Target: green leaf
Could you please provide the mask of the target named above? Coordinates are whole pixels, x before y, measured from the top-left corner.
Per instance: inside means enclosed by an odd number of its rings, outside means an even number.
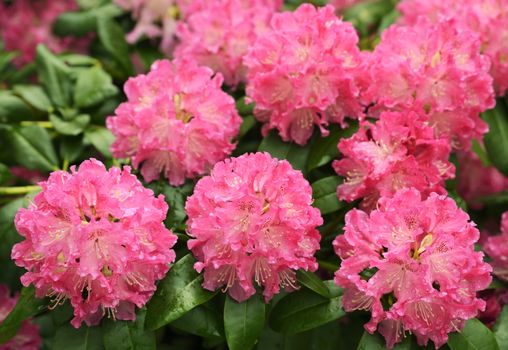
[[[85,139],[89,142],[100,152],[107,157],[111,157],[110,147],[115,139],[113,135],[107,128],[99,126],[89,126],[85,131]]]
[[[309,145],[303,147],[296,144],[282,141],[276,130],[272,130],[262,141],[258,149],[259,152],[268,152],[274,157],[281,160],[286,160],[290,162],[294,168],[302,171],[306,169],[306,165],[310,147]]]
[[[351,137],[358,129],[358,123],[353,123],[346,129],[341,129],[339,125],[333,124],[329,126],[329,136],[317,138],[312,145],[310,151],[307,169],[309,171],[326,164],[339,156],[338,145],[340,139]]]
[[[73,328],[69,323],[66,323],[57,329],[53,343],[52,350],[103,350],[104,346],[102,341],[101,328],[99,327],[92,327],[82,326],[78,329]]]
[[[90,116],[86,114],[82,114],[77,116],[70,121],[66,121],[56,115],[52,114],[49,117],[49,119],[56,131],[64,135],[70,135],[74,136],[78,135],[83,132],[83,130],[87,127],[90,122]]]
[[[219,337],[223,337],[224,333],[222,315],[215,311],[205,305],[201,305],[191,310],[181,317],[170,324],[173,328],[206,338]]]
[[[111,76],[110,76],[101,68],[96,66],[91,68],[80,70],[77,77],[76,87],[74,91],[74,100],[76,107],[80,108],[92,106],[101,102],[110,97],[114,96],[118,93],[118,89],[113,85]]]
[[[44,91],[40,86],[34,85],[16,85],[13,87],[13,91],[27,102],[32,106],[37,109],[44,112],[48,112],[52,107],[51,102]]]
[[[33,116],[33,112],[29,105],[19,97],[14,95],[9,91],[0,91],[0,123],[9,123],[22,121],[34,119]]]
[[[357,350],[385,350],[386,348],[385,340],[379,333],[371,334],[365,331],[358,345]],[[418,346],[414,337],[408,334],[402,341],[394,346],[393,350],[410,350],[425,349]]]
[[[54,104],[59,107],[69,107],[71,104],[71,98],[73,84],[72,81],[72,70],[67,66],[53,54],[43,45],[39,44],[37,47],[36,61],[39,80],[41,81]]]
[[[104,324],[102,328],[103,341],[105,350],[156,350],[156,343],[155,334],[151,331],[145,330],[144,325],[145,321],[146,309],[142,309],[137,314],[135,321],[121,321],[107,320]]]
[[[245,116],[252,115],[254,108],[254,103],[247,104],[244,96],[236,101],[236,107],[238,111],[238,112],[241,116]]]
[[[9,167],[2,163],[0,163],[0,184],[3,184],[9,181],[13,178],[13,176],[10,171]]]
[[[333,291],[332,298],[326,298],[308,289],[302,289],[298,291],[291,293],[280,300],[275,306],[271,312],[270,323],[271,328],[276,331],[288,334],[293,334],[309,330],[344,316],[345,312],[342,310],[341,295]]]
[[[391,0],[372,0],[361,2],[348,8],[344,12],[344,20],[351,22],[360,33],[364,36],[368,35],[371,28],[375,28],[377,24],[381,22],[382,18],[390,13],[394,7]]]
[[[121,66],[127,75],[133,75],[133,67],[129,57],[130,57],[127,43],[125,40],[125,34],[123,30],[112,18],[105,16],[99,16],[97,23],[98,27],[98,34],[100,41],[106,50]]]
[[[72,35],[77,36],[82,36],[97,29],[97,20],[99,16],[103,16],[107,18],[115,17],[122,14],[123,10],[117,6],[112,4],[108,4],[97,8],[90,9],[89,11],[69,12],[63,13],[57,17],[53,26],[53,29],[56,34],[62,36]]]
[[[397,21],[397,20],[400,16],[400,14],[396,8],[395,8],[390,12],[382,17],[380,24],[377,31],[378,35],[379,35],[385,30]]]
[[[44,304],[43,300],[35,298],[35,290],[33,286],[26,288],[22,288],[19,298],[14,308],[0,325],[0,345],[15,336],[20,327],[22,322],[38,313],[44,308],[43,304]]]
[[[452,350],[500,350],[494,335],[483,323],[476,319],[471,319],[466,324],[462,331],[449,334],[448,345]]]
[[[322,280],[313,273],[309,271],[301,270],[297,271],[298,281],[303,285],[313,291],[326,298],[330,298],[330,292],[326,285],[324,284]]]
[[[495,108],[483,113],[483,117],[489,126],[489,132],[484,137],[484,142],[488,156],[496,168],[506,176],[508,176],[508,112],[506,107],[502,100],[498,100]]]
[[[493,328],[493,331],[498,345],[500,349],[508,349],[508,305],[505,305],[496,323]]]
[[[492,166],[492,164],[485,149],[484,148],[476,139],[472,139],[472,150],[478,157],[481,161],[484,166],[488,167]]]
[[[314,200],[313,204],[316,208],[320,209],[322,215],[328,214],[340,209],[343,207],[343,203],[338,200],[337,193],[337,186],[343,181],[337,176],[331,176],[329,177],[323,178],[315,182],[311,185],[312,187]]]
[[[189,253],[172,266],[168,274],[159,284],[156,292],[148,304],[147,308],[146,325],[148,329],[155,330],[177,319],[196,307],[211,299],[216,293],[207,291],[202,288],[203,275],[196,272],[193,266],[195,261]]]
[[[257,342],[264,327],[265,319],[265,305],[260,296],[256,294],[251,297],[247,300],[241,303],[235,301],[229,297],[226,298],[224,309],[224,326],[227,343],[230,350],[247,350],[252,349]]]
[[[60,142],[60,146],[59,149],[61,158],[69,163],[73,162],[78,159],[82,152],[84,148],[83,141],[83,136],[77,137],[63,137]]]
[[[240,129],[237,139],[240,140],[256,125],[256,119],[251,115],[242,118],[243,120]]]
[[[169,206],[168,215],[167,213],[166,223],[169,227],[179,229],[185,230],[185,227],[181,228],[187,216],[185,209],[185,205],[187,197],[192,194],[194,186],[193,182],[188,182],[181,186],[175,187],[168,184],[167,181],[155,183],[149,186],[151,188],[157,193],[161,193],[164,195],[165,199]]]

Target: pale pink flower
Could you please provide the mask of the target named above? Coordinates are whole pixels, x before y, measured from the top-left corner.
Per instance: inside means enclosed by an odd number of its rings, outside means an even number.
[[[239,131],[241,120],[237,112],[233,98],[221,90],[222,77],[219,73],[214,76],[211,69],[197,66],[193,61],[183,60],[161,60],[155,62],[148,74],[129,79],[124,86],[128,101],[120,105],[115,111],[116,115],[108,118],[106,122],[108,127],[116,137],[112,150],[115,157],[131,157],[135,168],[141,167],[141,173],[147,182],[159,179],[161,174],[168,178],[171,185],[182,185],[186,179],[207,173],[215,163],[227,157],[236,146],[232,141]]]
[[[83,320],[89,325],[98,324],[105,313],[116,319],[131,320],[135,319],[135,308],[144,306],[156,289],[155,281],[162,279],[176,256],[171,247],[176,243],[176,236],[163,225],[168,207],[162,195],[156,198],[151,190],[144,188],[136,177],[130,173],[130,167],[106,169],[101,162],[93,159],[82,163],[79,168],[71,167],[71,173],[60,171],[53,172],[47,181],[40,183],[42,189],[28,209],[19,209],[15,221],[17,231],[26,239],[13,247],[12,258],[18,266],[26,268],[27,272],[20,278],[24,286],[35,285],[37,297],[53,297],[53,308],[69,299],[74,309],[74,317],[71,322],[77,329]]]
[[[471,208],[478,209],[482,208],[483,206],[480,200],[482,197],[498,193],[508,189],[508,179],[493,166],[485,166],[476,154],[470,150],[466,152],[457,152],[457,158],[459,169],[457,179],[458,180],[457,189],[458,194],[464,199]]]
[[[508,36],[508,0],[449,0],[445,1],[435,0],[403,0],[398,7],[402,15],[399,21],[404,24],[411,25],[416,23],[419,16],[424,16],[435,22],[445,19],[454,18],[456,25],[462,26],[474,31],[478,34],[482,44],[482,52],[491,59],[492,63],[490,72],[494,80],[494,84],[497,94],[503,96],[508,88]]]
[[[366,209],[374,208],[379,197],[390,197],[398,190],[409,187],[414,187],[425,195],[435,191],[446,195],[445,180],[454,177],[455,168],[448,160],[451,150],[448,140],[444,138],[436,138],[427,118],[422,112],[407,111],[405,112],[382,112],[375,123],[362,121],[358,132],[350,138],[340,140],[338,148],[342,158],[333,162],[333,166],[336,172],[345,178],[343,183],[337,187],[338,198],[349,202],[363,198],[362,206]]]
[[[258,36],[266,32],[272,15],[281,7],[282,1],[278,0],[216,0],[212,1],[205,1],[205,5],[194,8],[189,12],[186,20],[179,23],[177,29],[179,43],[175,50],[175,58],[191,57],[202,65],[208,66],[217,72],[222,73],[226,84],[233,86],[246,81],[246,70],[243,64],[243,59],[249,47],[253,45]],[[196,3],[203,3],[203,0]]]
[[[405,332],[410,332],[416,336],[419,345],[425,345],[431,339],[437,348],[447,342],[447,333],[462,329],[466,320],[474,317],[485,308],[485,302],[476,296],[476,292],[489,286],[492,279],[490,275],[491,267],[483,261],[483,253],[474,251],[474,243],[479,239],[479,232],[466,213],[459,209],[452,199],[432,193],[426,200],[422,200],[420,193],[414,189],[403,189],[392,198],[381,198],[377,209],[368,214],[355,208],[346,215],[345,233],[334,240],[334,248],[342,260],[341,266],[335,275],[335,282],[344,288],[343,305],[347,312],[360,309],[372,312],[372,319],[364,326],[371,334],[377,329],[385,338],[389,349],[402,340]]]
[[[53,23],[60,14],[78,9],[75,1],[61,0],[17,0],[8,5],[4,2],[0,2],[0,38],[4,43],[5,50],[19,52],[19,56],[14,59],[14,63],[19,67],[34,60],[36,47],[39,44],[44,44],[52,51],[58,53],[68,50],[81,52],[85,52],[90,40],[86,38],[59,37],[52,33],[52,29]]]
[[[491,265],[493,266],[494,274],[501,279],[508,282],[508,212],[506,212],[502,215],[501,224],[501,233],[502,234],[488,237],[485,242],[484,247],[485,252],[490,256],[492,260]]]
[[[39,334],[39,327],[29,321],[23,321],[16,335],[8,341],[0,345],[0,350],[39,350],[43,344]],[[19,295],[11,296],[10,292],[7,286],[3,285],[0,285],[0,322],[3,322],[16,305]]]
[[[281,136],[286,141],[290,140],[302,145],[306,143],[313,131],[314,125],[318,125],[323,135],[327,134],[326,126],[331,122],[344,124],[344,117],[356,118],[362,115],[364,107],[359,102],[360,90],[358,79],[361,72],[362,55],[357,45],[358,35],[350,23],[343,22],[335,15],[333,7],[329,5],[318,9],[309,4],[303,4],[293,12],[286,12],[275,14],[271,22],[271,29],[260,36],[245,58],[244,62],[248,68],[248,84],[246,90],[247,96],[256,103],[255,115],[260,121],[265,123],[263,130],[265,136],[270,129],[276,128]]]
[[[386,110],[405,110],[416,104],[423,106],[438,135],[448,137],[454,147],[468,149],[472,138],[480,139],[488,130],[487,124],[481,120],[479,114],[495,105],[494,93],[492,85],[492,79],[489,73],[490,63],[488,57],[480,54],[480,39],[473,32],[459,29],[453,19],[435,24],[421,17],[413,26],[393,26],[384,31],[380,42],[370,57],[370,72],[371,82],[365,98],[375,104],[371,111]]]
[[[204,271],[204,289],[213,290],[223,286],[224,293],[227,289],[231,297],[240,302],[247,299],[256,292],[255,283],[264,288],[264,296],[266,301],[270,300],[282,287],[291,290],[298,288],[295,271],[300,269],[313,271],[317,269],[317,263],[313,255],[319,248],[320,235],[316,228],[323,223],[319,210],[311,206],[312,200],[312,191],[310,185],[300,172],[293,169],[287,161],[274,159],[267,153],[244,154],[237,158],[231,158],[216,164],[210,175],[199,180],[192,196],[188,198],[185,209],[188,215],[188,232],[192,239],[188,241],[188,246],[198,260],[194,268],[199,272]]]

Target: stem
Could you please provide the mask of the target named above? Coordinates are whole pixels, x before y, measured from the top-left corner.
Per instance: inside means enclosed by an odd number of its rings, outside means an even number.
[[[334,273],[335,272],[339,269],[339,266],[329,262],[321,260],[317,260],[320,268],[327,271]]]
[[[22,195],[39,190],[41,186],[20,186],[16,187],[0,187],[0,195]]]
[[[53,128],[53,124],[49,121],[23,121],[19,124],[22,126],[26,126],[35,125],[41,126],[40,127],[49,129]]]

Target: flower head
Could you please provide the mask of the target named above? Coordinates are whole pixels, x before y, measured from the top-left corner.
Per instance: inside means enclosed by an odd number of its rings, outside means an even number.
[[[0,39],[3,40],[5,49],[9,51],[18,51],[20,55],[13,60],[17,66],[21,66],[30,62],[34,59],[37,44],[45,44],[51,51],[59,53],[71,48],[74,51],[85,51],[89,42],[88,38],[57,37],[52,31],[52,27],[55,20],[60,14],[69,11],[76,10],[77,6],[75,1],[62,0],[17,0],[8,5],[4,2],[0,2]]]
[[[299,171],[294,170],[288,162],[275,159],[266,153],[256,153],[228,159],[216,164],[210,175],[203,178],[197,183],[194,193],[188,200],[185,208],[188,215],[188,231],[192,238],[188,243],[189,248],[199,261],[194,265],[198,272],[204,271],[204,287],[212,291],[223,286],[236,301],[246,300],[256,292],[253,281],[264,288],[264,295],[267,302],[283,287],[291,289],[297,288],[295,269],[314,270],[318,267],[313,255],[319,246],[320,236],[316,228],[323,223],[318,209],[312,207],[312,193],[310,185]]]
[[[217,162],[228,156],[235,147],[231,140],[237,135],[241,122],[233,98],[221,90],[222,77],[219,73],[212,78],[213,73],[209,68],[197,66],[193,61],[179,60],[171,61],[163,60],[155,62],[147,75],[140,75],[127,81],[124,88],[128,101],[120,105],[115,111],[116,115],[107,119],[107,126],[116,137],[112,150],[115,157],[131,157],[135,168],[141,167],[141,173],[147,182],[158,179],[161,173],[167,177],[172,185],[182,185],[185,179],[206,173]]]
[[[408,111],[404,112],[382,112],[375,124],[362,120],[359,131],[349,139],[342,139],[338,145],[339,151],[342,155],[342,159],[334,161],[333,166],[336,172],[345,178],[344,182],[338,186],[338,196],[340,200],[351,201],[363,198],[362,206],[367,209],[374,208],[379,197],[390,197],[402,188],[414,187],[427,196],[431,192],[447,193],[444,187],[445,180],[454,177],[454,167],[448,160],[451,150],[448,140],[444,138],[436,138],[426,116],[422,112]]]
[[[177,35],[180,40],[175,50],[175,57],[180,58],[190,57],[202,65],[208,66],[217,72],[222,73],[226,84],[233,86],[246,81],[246,70],[243,64],[243,59],[249,47],[253,45],[258,36],[266,32],[272,15],[281,7],[282,0],[216,0],[214,1],[204,1],[206,5],[194,8],[189,12],[186,20],[179,23],[177,29]]]
[[[490,63],[488,57],[480,54],[480,40],[474,32],[459,28],[452,19],[434,24],[423,17],[412,26],[392,26],[383,32],[380,44],[376,47],[370,58],[371,83],[365,97],[375,104],[373,110],[406,110],[417,104],[423,107],[438,136],[446,136],[455,148],[469,148],[472,138],[480,139],[488,129],[486,123],[481,120],[479,114],[484,111],[493,107],[495,103],[491,77],[489,73]]]
[[[378,208],[369,214],[353,208],[346,216],[345,234],[337,237],[333,243],[336,252],[342,260],[341,266],[335,275],[335,282],[344,288],[343,305],[346,311],[361,309],[371,312],[372,318],[365,327],[371,334],[377,329],[385,338],[389,349],[399,342],[406,330],[416,335],[419,345],[426,345],[429,339],[438,347],[446,343],[448,333],[462,328],[466,320],[475,317],[485,306],[485,302],[476,296],[476,292],[487,287],[491,283],[490,266],[483,262],[483,254],[474,250],[474,243],[479,239],[479,232],[469,220],[468,215],[457,207],[453,200],[433,193],[424,201],[416,189],[405,189],[396,193],[394,197],[380,199]]]
[[[83,320],[89,325],[97,324],[105,313],[117,319],[130,320],[135,319],[134,306],[142,307],[156,290],[155,281],[163,278],[176,255],[171,248],[176,243],[176,236],[162,225],[168,208],[162,195],[155,199],[152,191],[145,188],[130,171],[129,167],[106,170],[102,162],[92,159],[82,163],[78,169],[71,167],[71,173],[60,171],[53,172],[46,182],[41,182],[42,189],[28,209],[20,209],[15,220],[17,230],[26,239],[13,247],[12,258],[18,266],[28,269],[21,279],[22,285],[34,284],[38,297],[54,297],[54,307],[68,299],[74,308],[74,318],[71,323],[78,328]]]
[[[345,116],[356,118],[362,114],[363,108],[358,99],[360,90],[357,80],[361,71],[362,56],[358,47],[358,36],[351,24],[340,20],[335,14],[332,5],[317,9],[309,4],[303,4],[293,12],[283,12],[273,16],[270,29],[260,36],[245,58],[245,63],[248,68],[248,82],[246,93],[256,103],[255,116],[265,124],[263,130],[265,134],[271,129],[276,128],[284,140],[292,140],[301,145],[305,144],[311,135],[316,124],[324,135],[328,132],[325,128],[329,122],[343,123]]]
[[[508,281],[508,212],[506,212],[502,215],[501,224],[501,233],[502,234],[488,237],[484,245],[485,252],[489,255],[492,260],[491,264],[493,267],[494,274],[499,278],[505,281]]]

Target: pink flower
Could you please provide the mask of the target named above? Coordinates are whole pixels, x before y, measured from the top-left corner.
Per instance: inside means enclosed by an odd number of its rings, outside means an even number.
[[[316,228],[323,222],[318,209],[312,207],[312,189],[299,171],[294,170],[287,161],[274,159],[267,153],[256,153],[228,159],[215,165],[210,175],[199,180],[192,196],[188,198],[185,209],[188,215],[188,232],[193,239],[189,240],[188,246],[198,260],[194,268],[199,272],[204,271],[204,288],[212,291],[224,285],[223,291],[229,290],[230,296],[240,302],[246,300],[256,292],[253,280],[260,286],[264,286],[265,301],[269,300],[283,287],[290,290],[298,288],[295,271],[301,269],[314,271],[318,266],[313,255],[319,248],[320,235]]]
[[[421,199],[420,193],[414,189],[403,189],[392,198],[381,198],[378,208],[369,215],[362,211],[354,209],[346,215],[345,233],[337,237],[333,243],[336,252],[342,260],[341,266],[335,275],[335,282],[344,288],[343,304],[346,312],[361,309],[371,311],[372,317],[365,327],[371,334],[377,329],[385,338],[389,349],[401,340],[406,331],[413,333],[420,345],[426,345],[430,338],[437,348],[446,343],[448,333],[462,328],[466,320],[474,317],[485,308],[485,302],[476,297],[476,292],[487,287],[491,283],[490,266],[483,262],[483,253],[474,251],[474,243],[479,239],[479,232],[466,213],[458,208],[453,200],[433,193],[425,200]]]
[[[171,248],[176,243],[176,236],[162,225],[168,208],[162,195],[155,199],[152,191],[144,188],[127,166],[122,170],[114,167],[107,171],[101,162],[93,159],[82,163],[78,170],[73,166],[70,173],[59,171],[53,172],[46,182],[41,182],[42,189],[28,209],[20,209],[15,220],[16,228],[25,240],[13,247],[12,258],[18,266],[25,267],[28,271],[20,278],[24,286],[35,285],[37,297],[53,297],[54,307],[69,299],[74,309],[74,317],[71,322],[77,329],[84,320],[88,326],[98,324],[105,313],[117,319],[131,320],[135,318],[135,306],[142,307],[156,290],[155,281],[163,278],[176,255]]]
[[[479,36],[482,43],[482,52],[491,59],[492,63],[490,73],[494,79],[494,85],[498,96],[504,95],[508,88],[508,36],[508,4],[506,0],[449,0],[445,1],[435,0],[404,0],[398,5],[402,15],[400,22],[406,24],[411,25],[417,22],[419,16],[423,15],[435,22],[445,19],[452,18],[460,25],[476,32]]]
[[[490,256],[492,260],[491,265],[493,266],[494,274],[499,278],[505,281],[508,281],[508,212],[506,212],[502,215],[501,224],[501,235],[492,236],[488,237],[484,245],[484,249],[486,253]]]
[[[356,4],[357,3],[364,1],[365,0],[329,0],[328,2],[336,8],[336,10],[343,10]]]
[[[423,106],[438,136],[447,136],[455,148],[469,148],[472,137],[479,139],[488,131],[487,124],[480,119],[479,113],[493,107],[495,103],[491,77],[489,73],[490,64],[488,57],[480,54],[480,41],[477,35],[472,32],[460,29],[452,19],[434,25],[423,17],[412,26],[392,26],[383,33],[380,44],[376,47],[370,59],[370,67],[371,81],[366,97],[376,104],[372,110],[406,110],[416,104]]]
[[[249,47],[253,45],[257,37],[267,31],[269,22],[274,12],[280,8],[282,1],[278,0],[216,0],[214,1],[205,1],[206,5],[192,9],[185,20],[180,22],[177,28],[177,34],[180,40],[175,52],[176,58],[190,57],[203,65],[210,67],[215,71],[223,74],[226,84],[233,86],[246,81],[246,70],[243,64],[243,59]]]
[[[338,186],[337,192],[339,199],[351,202],[357,199],[363,198],[362,206],[366,209],[374,208],[379,197],[389,197],[402,188],[413,187],[419,190],[425,196],[432,192],[446,193],[444,186],[444,180],[454,177],[454,167],[448,160],[451,149],[448,141],[444,138],[436,138],[426,116],[422,112],[409,111],[405,112],[382,112],[375,124],[362,120],[359,131],[349,139],[342,139],[338,145],[339,151],[342,155],[342,159],[334,161],[333,166],[336,172],[345,178],[344,182]]]
[[[38,170],[33,170],[20,166],[13,166],[9,168],[10,173],[14,176],[26,182],[35,184],[46,179],[47,175],[42,172]]]
[[[255,116],[264,123],[263,132],[266,136],[269,129],[276,128],[285,141],[290,140],[302,145],[306,143],[313,131],[314,125],[318,125],[324,135],[328,134],[325,127],[330,122],[343,124],[346,116],[356,118],[362,115],[363,108],[358,99],[360,92],[358,80],[361,71],[362,56],[358,47],[358,36],[351,24],[337,18],[331,5],[317,9],[309,4],[303,4],[294,12],[285,12],[274,15],[271,24],[271,29],[260,36],[245,58],[245,63],[248,68],[248,84],[246,90],[247,95],[256,103]]]
[[[476,317],[491,329],[494,326],[498,319],[501,313],[503,308],[508,302],[508,290],[503,288],[497,289],[488,289],[483,291],[478,294],[486,302],[486,306],[485,311],[478,313],[480,314]]]
[[[69,49],[80,52],[85,52],[90,40],[87,38],[58,37],[52,33],[52,26],[57,17],[64,12],[76,10],[77,8],[75,1],[61,0],[17,0],[8,5],[0,1],[0,38],[3,40],[5,49],[9,51],[19,51],[19,56],[14,59],[14,63],[19,66],[29,63],[34,60],[36,47],[39,44],[44,44],[54,52],[59,53]]]
[[[219,73],[212,78],[213,73],[209,68],[199,67],[191,61],[183,60],[162,60],[154,63],[148,75],[140,75],[127,81],[124,88],[128,101],[120,105],[115,111],[116,115],[107,119],[107,126],[117,138],[111,149],[115,157],[131,157],[135,168],[141,167],[141,173],[147,182],[159,179],[161,173],[168,178],[171,185],[182,185],[186,179],[207,173],[215,163],[227,157],[235,147],[231,140],[238,134],[241,121],[232,98],[221,90],[222,77]]]
[[[28,321],[24,321],[21,326],[16,335],[8,341],[0,346],[0,350],[37,350],[41,348],[42,342],[39,333],[39,327],[36,325]],[[11,296],[8,287],[4,285],[0,285],[0,322],[3,322],[16,305],[19,296]]]
[[[483,206],[479,198],[498,193],[508,189],[508,179],[493,166],[485,166],[476,154],[471,151],[466,152],[457,152],[457,159],[459,166],[457,192],[468,204],[472,208],[480,210]]]

